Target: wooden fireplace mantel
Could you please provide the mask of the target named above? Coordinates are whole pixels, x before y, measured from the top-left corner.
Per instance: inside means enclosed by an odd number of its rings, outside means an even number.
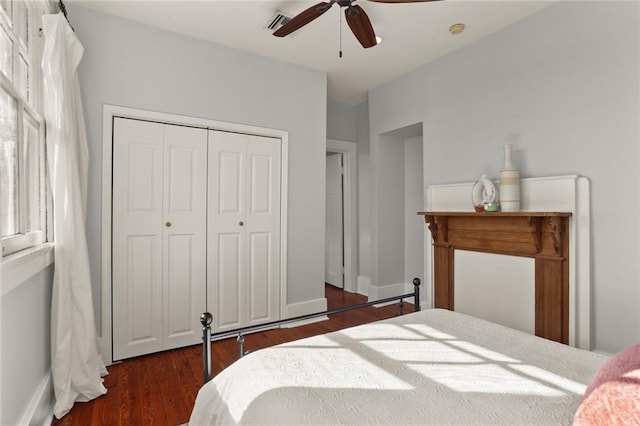
[[[526,257],[535,258],[535,334],[562,343],[568,343],[569,315],[569,220],[572,213],[560,212],[490,212],[485,213],[428,211],[417,213],[424,216],[432,235],[434,250],[434,307],[454,310],[454,250],[457,249]]]

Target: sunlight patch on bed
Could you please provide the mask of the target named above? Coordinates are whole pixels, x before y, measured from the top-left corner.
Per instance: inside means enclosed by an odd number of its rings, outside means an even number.
[[[251,375],[226,375],[231,369],[222,371],[216,379],[217,384],[225,387],[219,391],[224,397],[230,414],[239,422],[251,402],[266,392],[288,391],[292,388],[312,388],[386,390],[411,390],[415,388],[392,374],[370,362],[351,350],[333,347],[297,347],[293,346],[284,351],[271,350],[257,351],[237,361],[234,368],[242,370],[244,364]]]
[[[423,336],[435,339],[444,340],[454,339],[458,339],[457,337],[443,332],[439,329],[428,326],[424,324],[404,324],[403,327],[404,328],[410,329]]]
[[[547,385],[542,381],[536,380],[525,375],[516,373],[498,365],[486,363],[479,365],[427,364],[408,365],[408,367],[430,379],[457,392],[466,392],[523,395],[532,395],[548,397],[562,397],[566,393]]]
[[[500,353],[493,351],[481,346],[471,343],[467,341],[451,341],[450,344],[467,352],[475,354],[485,359],[498,362],[506,362],[517,363],[521,361],[512,358]]]
[[[524,364],[517,365],[511,365],[512,368],[521,372],[527,375],[561,388],[569,392],[579,395],[583,395],[587,386],[538,367]]]
[[[369,324],[364,328],[354,328],[342,330],[340,333],[357,340],[361,340],[374,339],[378,340],[387,339],[405,339],[410,340],[423,339],[427,337],[440,340],[445,339],[455,339],[455,337],[425,325],[419,324],[400,325],[394,324]]]
[[[448,343],[426,340],[406,342],[400,347],[395,341],[375,340],[360,342],[365,346],[395,361],[408,362],[458,363],[478,363],[485,362],[486,360],[463,351],[452,349]]]

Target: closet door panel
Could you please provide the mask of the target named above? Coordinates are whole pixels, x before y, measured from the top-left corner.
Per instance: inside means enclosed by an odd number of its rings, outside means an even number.
[[[232,215],[234,214],[241,215],[244,208],[243,198],[242,194],[244,185],[242,172],[244,152],[233,152],[234,146],[218,152],[217,170],[218,180],[218,214],[223,215]]]
[[[248,163],[246,197],[247,201],[246,230],[249,247],[246,255],[249,262],[248,269],[249,273],[248,286],[250,293],[248,300],[249,324],[279,319],[280,293],[280,174],[280,139],[249,135],[245,135]]]
[[[113,162],[112,247],[113,343],[113,359],[116,360],[162,350],[162,227],[162,202],[163,134],[162,125],[117,117],[114,121]]]
[[[161,281],[160,266],[157,262],[160,257],[159,253],[161,249],[161,240],[154,235],[131,235],[127,238],[126,265],[126,282],[133,284],[128,286],[126,293],[127,302],[118,304],[119,314],[125,313],[126,317],[133,320],[128,322],[126,329],[126,341],[128,346],[145,346],[159,343],[157,328],[158,311],[154,305],[158,302],[157,293],[157,283]]]
[[[243,326],[242,312],[243,312],[244,289],[242,285],[244,281],[243,264],[242,259],[243,245],[242,236],[238,233],[222,233],[218,235],[218,241],[216,249],[217,255],[217,260],[214,272],[216,275],[216,282],[220,283],[215,296],[214,312],[217,312],[217,324],[220,329],[229,329]]]
[[[194,156],[198,151],[198,147],[185,147],[169,145],[167,155],[167,173],[166,177],[168,187],[167,198],[167,207],[166,214],[169,216],[184,214],[186,215],[197,214],[197,206],[193,203],[198,203],[197,194],[193,193],[200,189],[196,183],[197,176],[199,171],[197,168],[198,159]]]
[[[209,205],[208,236],[209,245],[208,258],[208,306],[213,315],[213,330],[220,331],[240,327],[246,323],[245,292],[244,284],[245,272],[244,212],[246,200],[245,195],[246,177],[243,135],[217,131],[209,131],[209,186],[208,201]]]
[[[218,131],[209,131],[210,152],[209,157],[209,216],[208,304],[214,316],[213,328],[218,331],[280,319],[280,287],[280,139]]]
[[[165,293],[166,309],[167,315],[165,319],[167,327],[165,333],[168,340],[166,349],[194,343],[193,319],[202,309],[195,310],[192,304],[199,302],[195,299],[200,293],[198,286],[203,284],[194,279],[193,270],[195,243],[193,235],[183,235],[174,234],[167,236],[165,249],[167,261],[165,279],[167,284]]]
[[[249,209],[249,213],[253,215],[260,214],[268,215],[273,213],[272,209],[273,193],[273,186],[272,159],[270,155],[258,154],[253,153],[249,154],[250,162],[249,176],[250,182],[250,198],[248,201]]]
[[[244,144],[238,134],[219,132],[212,132],[215,136],[211,148],[215,151],[213,163],[210,170],[214,178],[214,189],[215,221],[214,225],[217,232],[238,232],[243,229],[241,223],[245,218],[245,170],[245,159]]]
[[[163,208],[164,268],[164,315],[165,349],[174,348],[199,343],[201,339],[201,325],[198,318],[206,308],[206,220],[207,130],[180,126],[164,125],[164,204]]]
[[[272,300],[272,296],[268,290],[272,287],[270,270],[271,263],[271,250],[270,237],[269,233],[259,232],[254,232],[249,235],[249,262],[250,267],[248,279],[249,297],[249,323],[255,323],[273,320],[272,315],[273,314],[271,306]]]

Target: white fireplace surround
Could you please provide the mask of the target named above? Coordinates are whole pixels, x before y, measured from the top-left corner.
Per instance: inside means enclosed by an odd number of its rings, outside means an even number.
[[[520,201],[521,211],[540,212],[571,212],[569,236],[569,345],[590,350],[590,220],[590,184],[588,178],[577,175],[521,179],[520,186],[521,199]],[[471,195],[474,182],[453,184],[431,185],[426,189],[425,207],[427,211],[473,211]],[[425,295],[427,306],[433,306],[433,255],[432,240],[428,229],[425,225]]]

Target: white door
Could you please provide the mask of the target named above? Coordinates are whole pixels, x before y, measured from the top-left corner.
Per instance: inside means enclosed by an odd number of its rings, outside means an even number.
[[[122,119],[114,119],[113,163],[112,216],[112,264],[113,336],[114,360],[162,350],[163,346],[162,327],[162,252],[163,238],[162,215],[163,177],[163,128],[160,124]]]
[[[203,129],[178,126],[164,125],[164,213],[163,268],[164,334],[165,340],[164,349],[168,349],[201,343],[202,333],[199,318],[206,308],[206,207],[207,163],[207,131]]]
[[[325,270],[325,282],[340,288],[344,287],[343,270],[343,249],[344,245],[343,236],[343,191],[342,168],[342,153],[328,153],[326,157],[326,217]]]
[[[279,319],[280,289],[280,212],[281,146],[280,139],[219,131],[209,131],[209,150],[208,277],[208,307],[214,316],[212,327],[218,331]]]
[[[112,235],[113,359],[117,360],[200,342],[199,316],[205,309],[206,284],[205,280],[206,222],[206,130],[121,118],[115,118],[114,123],[113,156],[112,218],[113,222]]]

